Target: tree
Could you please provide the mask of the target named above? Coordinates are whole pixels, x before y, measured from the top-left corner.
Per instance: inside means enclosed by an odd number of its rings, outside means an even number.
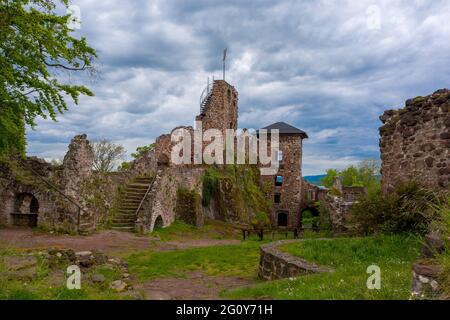
[[[140,158],[146,153],[154,149],[156,145],[156,143],[152,143],[152,144],[146,146],[138,147],[137,146],[136,151],[135,153],[131,153],[131,157],[135,160],[139,159]],[[120,166],[120,170],[128,170],[131,168],[132,162],[123,162]]]
[[[59,16],[57,10],[69,8],[69,0],[0,0],[0,154],[5,154],[13,152],[24,154],[25,146],[25,125],[29,125],[34,129],[36,117],[56,119],[57,113],[63,113],[67,108],[66,98],[78,105],[80,95],[94,96],[92,92],[84,86],[70,84],[63,81],[63,73],[70,73],[82,71],[93,71],[92,63],[96,56],[96,51],[88,45],[85,38],[77,39],[71,35],[73,31],[68,24],[74,19],[68,14]]]
[[[363,186],[367,188],[369,193],[374,192],[376,193],[381,187],[379,178],[380,168],[380,164],[378,160],[372,159],[365,159],[360,162],[357,166],[350,166],[343,170],[339,171],[335,169],[328,169],[325,177],[321,179],[321,183],[327,188],[331,188],[333,185],[334,178],[338,176],[341,178],[342,184],[344,186]]]
[[[338,176],[339,174],[338,170],[334,169],[328,169],[326,173],[326,176],[322,178],[320,182],[321,182],[322,185],[328,188],[330,188],[333,186],[334,178]]]
[[[93,143],[94,162],[93,166],[94,170],[104,173],[113,171],[116,167],[119,161],[124,159],[126,155],[125,148],[121,145],[115,144],[105,139],[103,139]]]
[[[144,155],[146,153],[154,149],[156,145],[157,144],[153,143],[152,144],[145,146],[141,147],[137,147],[136,152],[131,154],[131,156],[135,159],[137,159]]]

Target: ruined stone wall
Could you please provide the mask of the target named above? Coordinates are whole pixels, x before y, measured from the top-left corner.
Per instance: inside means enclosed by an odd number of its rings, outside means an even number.
[[[366,188],[362,187],[351,187],[343,186],[340,178],[336,177],[333,184],[333,188],[330,190],[320,190],[317,195],[318,200],[328,212],[330,217],[333,232],[345,232],[350,228],[349,221],[352,207],[359,199],[367,194]]]
[[[398,110],[387,110],[380,118],[384,125],[380,129],[381,136],[380,143],[382,163],[382,183],[384,192],[388,192],[394,188],[396,184],[415,179],[433,188],[448,188],[450,184],[450,90],[442,89],[429,96],[407,100],[405,108]]]
[[[304,260],[290,254],[282,251],[278,248],[280,245],[298,242],[298,240],[288,240],[286,241],[280,241],[262,246],[260,250],[259,278],[263,280],[276,280],[286,278],[294,278],[303,275],[315,273],[331,272],[332,270],[328,268],[319,266],[313,263]]]
[[[278,173],[274,175],[261,176],[261,180],[265,184],[274,186],[268,195],[273,201],[276,194],[280,195],[280,203],[273,202],[271,214],[271,219],[274,226],[277,226],[278,214],[282,212],[288,213],[288,227],[297,227],[300,223],[300,212],[303,202],[302,179],[302,139],[300,135],[288,135],[280,134],[280,141],[279,148],[283,154],[283,158],[279,165],[280,165]],[[278,175],[283,177],[283,182],[282,186],[275,186],[275,180]]]
[[[144,154],[140,157],[131,163],[130,169],[124,172],[125,180],[131,180],[136,177],[148,176],[150,174],[156,172],[157,166],[156,150],[152,149]],[[127,183],[124,180],[123,183]]]
[[[163,222],[163,226],[169,226],[177,217],[176,211],[177,197],[177,192],[178,188],[183,188],[196,191],[201,196],[202,184],[202,177],[204,173],[204,168],[180,167],[175,167],[161,166],[158,170],[149,195],[146,200],[142,209],[139,213],[135,228],[140,232],[153,231],[157,218],[161,217]]]
[[[91,177],[93,171],[92,166],[93,166],[94,156],[92,148],[88,140],[86,135],[79,135],[74,137],[69,145],[69,149],[64,158],[60,180],[60,184],[62,187],[65,194],[73,199],[81,206],[85,206],[82,195],[82,184]]]
[[[10,159],[6,162],[0,163],[0,225],[14,225],[17,219],[24,220],[31,219],[31,215],[16,216],[23,210],[19,210],[18,206],[29,206],[29,203],[22,202],[22,195],[29,195],[37,200],[38,209],[37,212],[37,226],[42,228],[65,231],[75,231],[75,222],[73,214],[76,209],[61,196],[61,195],[44,183],[42,179],[50,182],[56,186],[59,186],[59,181],[58,168],[54,167],[42,160],[35,158],[29,158],[23,161],[23,165],[16,159]]]

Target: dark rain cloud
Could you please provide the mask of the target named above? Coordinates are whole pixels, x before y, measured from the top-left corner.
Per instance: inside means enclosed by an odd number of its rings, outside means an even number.
[[[378,117],[385,109],[402,106],[405,99],[431,93],[437,89],[449,86],[450,66],[448,62],[450,57],[450,3],[446,1],[387,1],[334,1],[330,0],[276,1],[213,1],[161,0],[105,1],[73,0],[81,9],[82,28],[76,32],[84,36],[99,51],[98,76],[93,79],[79,78],[95,91],[96,98],[82,98],[80,104],[59,118],[58,122],[40,121],[36,131],[28,131],[28,153],[48,158],[62,158],[73,135],[84,132],[93,140],[104,137],[122,144],[131,152],[138,146],[150,143],[159,135],[178,125],[192,125],[198,110],[198,99],[208,77],[221,78],[221,56],[224,46],[229,48],[227,78],[239,91],[240,127],[257,128],[278,121],[286,121],[308,132],[310,139],[304,142],[304,174],[318,174],[331,167],[341,168],[367,157],[378,157]]]

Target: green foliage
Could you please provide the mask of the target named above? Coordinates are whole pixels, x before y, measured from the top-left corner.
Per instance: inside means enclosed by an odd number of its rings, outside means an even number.
[[[368,193],[372,194],[376,193],[381,189],[381,185],[379,177],[379,171],[380,167],[378,161],[373,159],[362,160],[357,166],[351,166],[341,171],[334,169],[328,169],[325,177],[321,179],[321,184],[328,188],[332,188],[335,177],[340,176],[343,186],[352,186],[367,187]]]
[[[185,222],[196,226],[197,218],[201,213],[199,212],[200,208],[200,197],[198,193],[194,190],[189,190],[185,188],[177,188],[177,198],[175,210],[177,217],[181,217]]]
[[[137,147],[136,152],[131,154],[131,155],[134,161],[140,158],[145,154],[150,151],[154,149],[156,145],[156,143],[152,143],[152,144],[145,146],[141,147]],[[121,171],[125,171],[130,169],[132,166],[132,162],[122,162],[118,169]]]
[[[329,231],[332,229],[332,223],[330,213],[328,209],[320,202],[316,202],[316,208],[317,206],[319,212],[318,221],[318,225],[320,230]]]
[[[16,153],[24,155],[25,151],[25,124],[22,117],[20,113],[15,112],[14,108],[10,106],[6,105],[0,105],[0,154],[14,154]]]
[[[445,299],[449,299],[450,297],[450,248],[448,247],[447,246],[447,250],[442,253],[437,257],[437,261],[440,266],[441,266],[442,270],[442,271],[439,278],[440,288],[440,295]]]
[[[211,199],[215,199],[215,204],[221,216],[226,217],[229,210],[234,210],[238,217],[240,222],[251,224],[258,227],[267,226],[270,222],[268,214],[271,204],[270,199],[266,196],[267,192],[261,184],[259,178],[260,177],[259,170],[256,166],[248,165],[228,165],[224,168],[209,168],[203,178],[203,195],[202,204],[207,207],[210,203]]]
[[[2,0],[0,6],[0,155],[12,152],[24,152],[25,141],[24,130],[25,124],[34,127],[36,117],[56,119],[56,115],[67,110],[66,98],[70,98],[77,105],[80,95],[94,95],[87,87],[64,83],[61,71],[69,73],[75,71],[92,70],[92,62],[96,55],[95,50],[88,46],[85,38],[77,39],[71,35],[73,31],[69,27],[70,15],[59,15],[60,5],[57,10],[57,2],[66,8],[70,5],[68,0],[53,1],[49,0],[26,0],[6,1]]]
[[[380,236],[361,238],[346,238],[306,240],[282,246],[282,250],[317,264],[334,268],[336,272],[300,276],[294,279],[288,279],[261,283],[254,286],[245,287],[225,293],[225,297],[231,299],[316,299],[339,300],[346,299],[355,300],[359,299],[406,300],[410,298],[411,282],[411,268],[420,251],[421,239],[417,237],[406,235],[391,236],[381,235]],[[378,265],[382,271],[382,283],[381,290],[369,290],[366,285],[368,274],[366,273],[367,267],[374,264]]]
[[[380,192],[375,194],[371,194],[354,205],[352,209],[352,215],[350,220],[355,226],[357,232],[365,234],[369,234],[377,232],[384,232],[401,233],[408,232],[423,234],[429,231],[431,225],[440,218],[440,207],[446,202],[446,196],[440,193],[424,187],[415,181],[398,186],[394,192],[384,195]]]
[[[151,234],[152,237],[156,237],[163,241],[194,239],[240,239],[241,235],[240,231],[235,228],[234,224],[216,220],[206,221],[202,227],[198,228],[179,220],[175,220],[171,225],[165,228],[154,230]]]
[[[306,210],[302,212],[302,225],[304,228],[307,227],[311,228],[316,225],[317,225],[319,221],[319,217],[315,217],[311,211],[307,210]]]
[[[156,145],[157,144],[153,143],[147,146],[137,147],[136,152],[131,154],[131,155],[134,159],[138,159],[139,158],[146,153],[154,149]]]
[[[215,171],[211,170],[208,170],[201,180],[203,180],[202,201],[202,205],[205,206],[209,206],[212,198],[213,198],[213,196],[218,194],[220,186],[219,178]]]
[[[338,176],[339,173],[338,170],[334,169],[328,169],[326,173],[326,176],[321,179],[320,183],[324,186],[328,188],[330,188],[333,186],[334,178]]]

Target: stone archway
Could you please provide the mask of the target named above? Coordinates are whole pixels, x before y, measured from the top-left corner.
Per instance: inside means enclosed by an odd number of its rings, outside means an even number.
[[[156,219],[154,225],[153,230],[160,229],[164,227],[164,222],[161,215],[159,215]]]
[[[300,218],[302,228],[309,229],[311,229],[315,231],[318,231],[319,227],[318,218],[320,215],[319,209],[314,206],[310,206],[306,207],[301,211]]]
[[[39,206],[39,202],[37,198],[31,193],[23,192],[25,193],[20,193],[15,196],[13,212],[11,213],[12,221],[12,225],[18,226],[37,227],[38,222]]]

